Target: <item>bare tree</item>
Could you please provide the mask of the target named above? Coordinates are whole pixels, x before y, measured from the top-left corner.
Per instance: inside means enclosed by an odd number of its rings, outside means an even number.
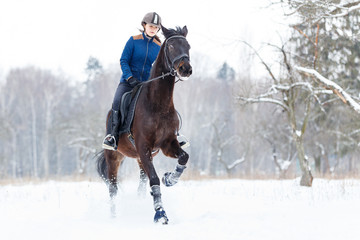
[[[4,177],[7,175],[7,167],[11,165],[11,174],[14,179],[17,175],[17,161],[16,156],[17,136],[19,131],[19,127],[17,127],[15,121],[16,117],[16,113],[14,110],[15,95],[10,87],[6,85],[0,89],[0,121],[2,125],[0,129],[0,138],[3,142],[2,146],[3,154],[2,152],[3,157],[1,157],[2,161],[1,163],[3,170],[2,170]]]
[[[239,165],[245,161],[245,157],[246,153],[243,153],[242,157],[234,160],[230,161],[225,158],[230,158],[225,155],[226,150],[232,147],[240,144],[240,137],[237,135],[233,135],[231,136],[222,134],[224,131],[225,133],[224,129],[227,125],[226,121],[219,124],[217,123],[212,123],[212,128],[213,126],[215,136],[214,137],[213,141],[211,142],[211,146],[216,152],[217,150],[217,154],[216,156],[218,161],[222,164],[226,171],[228,176],[230,177],[231,176],[231,172]]]
[[[267,64],[262,59],[262,62],[266,68],[273,82],[266,92],[255,97],[251,97],[239,96],[238,99],[245,103],[269,103],[274,104],[282,109],[287,115],[287,119],[291,130],[291,134],[297,150],[297,154],[302,173],[300,185],[305,186],[311,186],[313,178],[304,148],[304,134],[305,134],[309,118],[311,112],[312,102],[313,98],[317,103],[319,100],[317,95],[321,89],[319,89],[313,86],[308,82],[301,81],[298,75],[294,72],[283,46],[279,49],[283,57],[283,65],[285,69],[285,73],[283,78],[277,79]],[[304,102],[303,106],[299,107],[301,102]]]
[[[277,145],[274,138],[275,136],[271,136],[265,135],[264,137],[270,144],[272,148],[272,154],[273,160],[279,174],[279,178],[283,180],[286,176],[286,174],[293,161],[293,159],[296,155],[293,149],[292,139],[287,137],[284,137],[289,140],[288,142],[286,151],[287,153],[286,159],[282,158],[278,150]],[[271,132],[271,134],[275,134]]]

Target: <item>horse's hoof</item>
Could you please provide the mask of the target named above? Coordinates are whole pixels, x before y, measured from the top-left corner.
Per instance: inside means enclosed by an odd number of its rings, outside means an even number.
[[[165,225],[168,224],[169,219],[168,219],[165,211],[161,208],[157,210],[156,211],[154,218],[154,222],[157,223],[159,222]]]
[[[117,194],[118,188],[116,184],[110,184],[109,187],[109,194],[111,199],[115,198],[115,197]]]

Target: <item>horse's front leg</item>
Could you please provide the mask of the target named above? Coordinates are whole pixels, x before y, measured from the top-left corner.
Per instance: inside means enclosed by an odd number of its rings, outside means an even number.
[[[159,177],[158,177],[152,162],[151,150],[147,148],[147,150],[141,153],[139,153],[141,162],[141,164],[147,175],[150,181],[151,194],[153,197],[153,203],[155,211],[154,222],[160,222],[164,224],[168,224],[168,219],[165,210],[164,210],[161,198],[160,186],[160,182]],[[143,148],[139,148],[137,149],[141,149]]]
[[[162,181],[166,187],[175,185],[178,181],[183,172],[186,167],[186,164],[189,158],[189,156],[180,146],[177,140],[173,140],[170,145],[165,148],[162,149],[163,153],[167,156],[175,158],[178,158],[178,163],[176,167],[172,172],[168,172],[163,175]]]

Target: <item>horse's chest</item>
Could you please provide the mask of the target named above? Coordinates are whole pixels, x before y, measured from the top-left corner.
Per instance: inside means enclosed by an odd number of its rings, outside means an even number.
[[[159,113],[157,117],[156,125],[157,130],[162,132],[164,133],[169,131],[174,132],[178,123],[178,121],[176,117],[176,115],[168,113]]]
[[[174,115],[175,114],[160,114],[159,119],[159,127],[167,128],[175,126],[177,121],[175,120],[177,120]]]

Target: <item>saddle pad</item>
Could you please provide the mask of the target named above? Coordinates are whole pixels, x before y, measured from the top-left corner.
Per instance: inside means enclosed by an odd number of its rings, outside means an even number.
[[[121,126],[119,130],[119,134],[126,133],[124,132],[130,133],[131,131],[131,127],[134,116],[136,104],[137,100],[142,89],[142,85],[138,88],[136,87],[131,91],[125,93],[122,98],[120,110],[121,114]]]

